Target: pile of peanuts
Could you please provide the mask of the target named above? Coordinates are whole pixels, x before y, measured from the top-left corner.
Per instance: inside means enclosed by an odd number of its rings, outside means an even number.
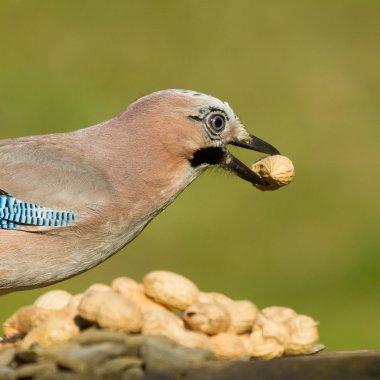
[[[318,341],[317,322],[308,316],[298,314],[291,309],[284,307],[268,307],[259,311],[253,302],[246,300],[235,301],[220,293],[203,292],[190,280],[176,273],[165,271],[152,271],[144,277],[141,284],[128,277],[115,278],[110,286],[103,284],[93,284],[84,293],[72,295],[62,290],[50,291],[39,297],[32,305],[21,308],[3,324],[5,338],[0,344],[0,348],[12,344],[25,350],[36,343],[43,346],[65,341],[80,333],[80,331],[93,325],[103,329],[150,335],[160,334],[186,346],[211,350],[217,359],[235,359],[251,357],[269,359],[286,355],[298,355],[311,352]]]

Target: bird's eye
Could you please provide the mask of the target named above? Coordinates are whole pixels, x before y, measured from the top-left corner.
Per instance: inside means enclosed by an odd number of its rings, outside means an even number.
[[[209,116],[207,120],[207,123],[209,126],[210,127],[217,132],[221,132],[225,127],[225,116],[221,114],[213,114]]]

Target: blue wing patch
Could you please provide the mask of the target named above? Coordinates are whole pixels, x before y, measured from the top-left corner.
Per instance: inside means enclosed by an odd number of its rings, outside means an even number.
[[[68,226],[69,224],[77,219],[76,215],[71,211],[67,210],[59,211],[22,201],[15,198],[9,194],[1,190],[0,191],[0,229],[19,229],[23,226],[41,226],[64,227]]]

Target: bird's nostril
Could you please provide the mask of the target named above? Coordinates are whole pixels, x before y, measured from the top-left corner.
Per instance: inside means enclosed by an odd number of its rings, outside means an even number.
[[[212,147],[207,147],[209,148],[204,148],[200,149],[194,153],[193,157],[190,161],[192,167],[197,167],[203,164],[213,165],[217,165],[222,163],[224,161],[225,153],[223,149],[222,148]]]

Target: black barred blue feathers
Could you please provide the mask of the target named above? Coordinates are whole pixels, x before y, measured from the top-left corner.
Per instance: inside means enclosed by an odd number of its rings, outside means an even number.
[[[61,211],[57,211],[52,209],[37,205],[18,200],[6,192],[0,190],[0,229],[19,229],[23,226],[41,226],[64,227],[68,226],[73,221],[77,219],[76,215],[72,212],[67,210]]]

